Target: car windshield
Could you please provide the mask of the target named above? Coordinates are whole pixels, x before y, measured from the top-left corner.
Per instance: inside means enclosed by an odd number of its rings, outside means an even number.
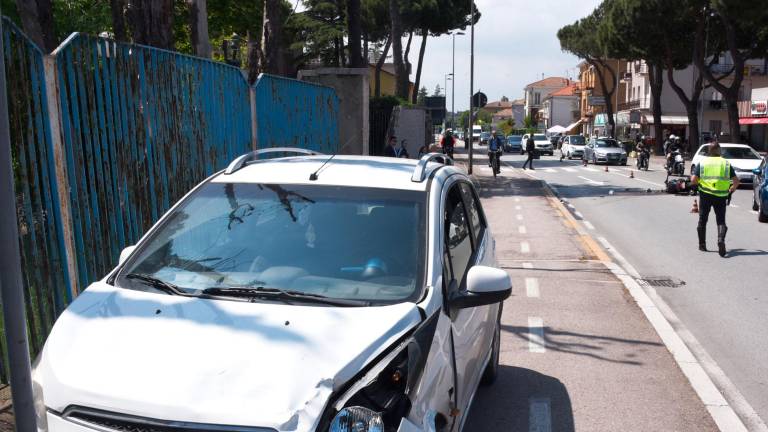
[[[117,286],[140,290],[152,289],[139,280],[125,277],[130,274],[146,275],[177,286],[186,293],[197,294],[208,288],[241,288],[266,287],[339,299],[349,299],[383,303],[403,301],[416,296],[423,277],[425,218],[425,196],[424,192],[349,187],[230,183],[208,183],[199,189],[170,214],[127,263],[116,280]]]
[[[603,148],[618,148],[620,147],[617,141],[610,139],[600,139],[596,140],[596,147]]]
[[[575,135],[576,136],[571,136],[569,139],[569,143],[572,145],[585,145],[585,139],[583,136]]]
[[[507,140],[511,143],[518,143],[522,141],[522,136],[509,136]]]
[[[545,135],[534,135],[533,137],[534,141],[546,141],[548,140]]]
[[[726,159],[745,159],[758,160],[762,157],[755,151],[751,148],[745,147],[725,147],[721,146],[721,152],[722,156]],[[701,147],[699,154],[703,156],[709,156],[709,145]]]

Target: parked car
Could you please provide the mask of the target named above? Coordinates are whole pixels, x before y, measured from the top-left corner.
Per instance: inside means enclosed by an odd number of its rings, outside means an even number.
[[[583,155],[586,142],[585,137],[580,135],[567,135],[562,138],[561,151],[563,157],[569,159],[576,158],[581,159]]]
[[[498,373],[501,302],[511,294],[511,278],[496,265],[495,242],[471,179],[459,169],[437,162],[441,155],[426,155],[420,160],[369,157],[309,155],[305,149],[263,149],[234,160],[226,169],[206,179],[180,200],[134,245],[122,251],[117,268],[82,292],[58,318],[33,369],[33,382],[39,429],[47,431],[325,431],[433,431],[453,422],[460,431],[479,383],[492,383]],[[273,159],[261,159],[275,151],[300,155]]]
[[[483,145],[487,145],[491,135],[489,132],[483,132],[481,133],[480,144]]]
[[[554,153],[553,146],[547,137],[543,134],[533,134],[534,144],[536,149],[540,155],[543,154],[553,155]],[[525,134],[522,139],[523,147],[523,152],[520,154],[524,154],[525,150],[525,144],[530,134]]]
[[[722,156],[730,162],[741,183],[746,184],[753,184],[753,170],[760,166],[763,157],[748,145],[742,144],[720,143],[721,152]],[[691,164],[691,174],[694,170],[694,167],[698,165],[702,159],[708,156],[709,147],[708,143],[700,146],[693,158]]]
[[[523,144],[521,135],[509,135],[507,138],[503,149],[507,152],[518,152],[523,153]]]
[[[753,185],[754,192],[753,203],[753,210],[757,211],[758,215],[758,220],[761,222],[768,222],[768,156],[763,158],[760,166],[753,171],[754,176]]]
[[[610,138],[599,137],[590,139],[584,149],[584,159],[595,164],[602,163],[627,165],[627,153],[618,141]]]

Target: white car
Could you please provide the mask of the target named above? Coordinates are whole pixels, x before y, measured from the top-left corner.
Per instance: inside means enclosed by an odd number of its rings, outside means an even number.
[[[419,160],[310,154],[305,149],[264,149],[241,157],[194,188],[173,207],[138,242],[121,253],[118,266],[102,280],[90,285],[60,316],[32,370],[39,430],[76,432],[139,430],[187,431],[196,430],[269,432],[306,431],[414,431],[461,430],[479,383],[493,381],[498,371],[501,304],[512,292],[508,273],[496,268],[495,243],[471,179],[455,167],[436,162],[444,156],[430,153]],[[263,160],[264,153],[276,151],[300,155]]]
[[[722,156],[730,162],[741,183],[748,184],[752,184],[754,175],[752,171],[760,166],[762,159],[761,155],[748,145],[740,144],[720,143],[721,151]],[[695,168],[700,162],[704,158],[708,156],[709,145],[705,144],[700,146],[693,158],[691,165],[691,173],[693,173]]]
[[[575,158],[580,159],[583,157],[584,151],[586,144],[586,140],[584,136],[580,135],[568,135],[563,137],[561,151],[563,159],[564,158],[570,159]]]
[[[549,139],[543,134],[533,134],[534,144],[536,149],[540,155],[543,154],[553,155],[554,151],[553,146]],[[523,147],[523,154],[525,150],[526,143],[531,134],[525,134],[522,139]]]

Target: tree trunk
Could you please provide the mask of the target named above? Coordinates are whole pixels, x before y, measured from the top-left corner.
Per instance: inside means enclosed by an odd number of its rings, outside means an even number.
[[[264,0],[264,7],[260,56],[261,64],[261,72],[279,75],[285,75],[285,68],[282,43],[282,20],[280,14],[281,0]]]
[[[19,15],[25,33],[42,49],[47,53],[52,52],[57,46],[54,24],[51,0],[17,0],[16,2]]]
[[[652,102],[652,107],[654,130],[654,137],[657,153],[661,153],[660,150],[663,143],[663,138],[662,123],[661,119],[662,113],[661,97],[663,88],[663,67],[659,64],[649,65],[649,77]]]
[[[127,41],[126,25],[125,20],[125,14],[126,10],[125,0],[110,0],[110,4],[112,21],[114,38],[119,42],[123,42]]]
[[[730,134],[731,135],[730,142],[737,143],[742,143],[740,129],[738,107],[738,94],[736,91],[736,96],[728,97],[728,95],[724,95],[724,99],[726,103]]]
[[[414,93],[412,96],[412,103],[416,104],[418,97],[418,90],[420,89],[421,81],[421,77],[423,62],[428,35],[427,29],[422,29],[422,38],[416,72],[414,86]]]
[[[391,33],[393,52],[393,60],[395,72],[396,88],[396,96],[405,99],[410,99],[408,85],[409,83],[408,76],[403,59],[403,50],[402,43],[403,27],[402,18],[400,13],[399,0],[389,0],[391,24]]]
[[[211,58],[211,47],[208,32],[208,24],[207,5],[206,0],[187,0],[189,4],[191,36],[191,45],[196,56],[207,58]]]
[[[408,75],[412,72],[412,65],[409,59],[409,57],[411,45],[413,35],[413,31],[412,30],[409,34],[405,49],[404,56],[404,61]]]
[[[361,0],[347,0],[347,12],[348,34],[349,60],[349,66],[353,68],[365,67],[361,47],[362,30],[361,15]]]
[[[255,83],[260,73],[261,58],[260,51],[260,45],[258,41],[254,39],[250,31],[247,35],[247,65],[248,81],[251,85]]]
[[[369,42],[368,35],[364,33],[363,40],[363,67],[367,67],[368,66],[370,62],[369,51]]]
[[[610,131],[608,135],[612,138],[615,138],[616,127],[615,120],[613,117],[613,106],[612,97],[616,90],[616,74],[610,66],[605,61],[592,59],[586,61],[594,67],[605,99],[606,113],[608,123]],[[611,75],[611,89],[609,92],[604,71],[601,68],[601,66],[609,71]]]
[[[126,13],[126,20],[129,27],[135,43],[152,46],[169,50],[174,50],[173,31],[173,21],[174,15],[173,0],[129,0],[128,7]]]
[[[701,93],[703,89],[703,76],[700,74],[694,83],[690,99],[685,92],[676,82],[674,78],[674,72],[673,65],[669,57],[666,62],[666,67],[667,77],[670,85],[675,92],[686,109],[689,126],[688,149],[697,149],[699,141],[699,128],[697,108]]]
[[[388,54],[391,44],[391,35],[389,35],[387,39],[383,50],[376,64],[375,73],[374,96],[379,98],[381,95],[381,70]]]

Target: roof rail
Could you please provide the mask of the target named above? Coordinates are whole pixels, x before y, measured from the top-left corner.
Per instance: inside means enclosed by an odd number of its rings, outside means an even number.
[[[428,163],[433,161],[442,163],[445,165],[453,165],[454,163],[452,159],[446,155],[441,153],[429,153],[422,156],[413,172],[412,179],[413,182],[421,182],[425,180],[427,171],[426,168]]]
[[[271,148],[266,148],[257,150],[240,156],[233,160],[225,170],[223,174],[231,174],[242,168],[252,161],[258,160],[260,155],[272,153],[292,153],[310,155],[323,155],[323,153],[307,149],[290,147],[273,147]]]

